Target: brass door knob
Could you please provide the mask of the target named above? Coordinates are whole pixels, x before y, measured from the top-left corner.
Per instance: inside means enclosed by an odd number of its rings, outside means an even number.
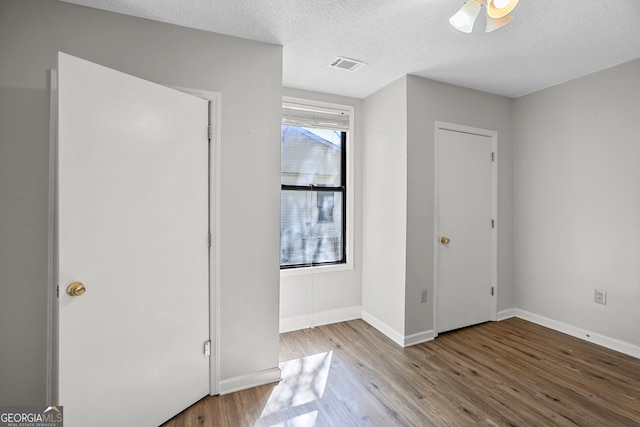
[[[450,243],[450,239],[446,237],[443,236],[440,241],[441,241],[442,244],[446,245]]]
[[[79,282],[74,282],[70,284],[66,287],[66,292],[69,296],[76,297],[83,295],[86,291],[86,289],[83,283]]]

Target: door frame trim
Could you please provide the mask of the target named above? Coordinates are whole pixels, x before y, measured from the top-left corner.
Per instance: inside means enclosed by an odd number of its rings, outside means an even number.
[[[48,176],[49,180],[48,191],[48,213],[47,220],[48,234],[47,249],[48,253],[47,280],[47,328],[45,380],[46,384],[45,397],[47,404],[58,404],[58,335],[57,331],[58,313],[57,288],[57,234],[57,199],[56,195],[57,183],[57,160],[58,91],[58,78],[57,69],[49,69],[49,167]]]
[[[209,101],[209,122],[212,129],[209,147],[209,227],[211,235],[211,244],[209,252],[209,329],[211,344],[211,354],[209,362],[210,370],[209,374],[210,388],[209,394],[213,396],[219,394],[220,350],[219,342],[220,332],[220,267],[219,239],[220,233],[220,217],[219,213],[220,201],[220,170],[220,152],[221,94],[217,92],[176,86],[167,86],[169,87]]]
[[[491,138],[494,157],[492,164],[492,217],[495,222],[491,235],[492,236],[491,273],[494,290],[491,300],[491,307],[490,320],[497,321],[497,297],[499,291],[497,269],[497,244],[498,226],[499,222],[498,217],[498,193],[497,189],[498,175],[498,163],[499,159],[497,142],[498,132],[496,131],[451,123],[440,121],[435,121],[434,126],[434,223],[434,270],[434,274],[433,323],[434,338],[438,336],[439,330],[438,324],[439,304],[439,277],[438,258],[439,242],[437,237],[440,235],[439,224],[438,163],[438,147],[439,141],[438,134],[440,130],[445,130],[483,136]]]

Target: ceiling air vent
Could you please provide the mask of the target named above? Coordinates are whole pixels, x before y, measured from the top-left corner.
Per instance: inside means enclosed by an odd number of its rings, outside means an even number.
[[[344,70],[349,71],[355,71],[366,65],[364,62],[352,59],[341,57],[336,57],[329,65],[330,67]]]

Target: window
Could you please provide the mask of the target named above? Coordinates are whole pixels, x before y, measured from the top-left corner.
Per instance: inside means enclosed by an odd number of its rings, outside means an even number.
[[[280,266],[284,269],[346,263],[347,197],[346,148],[350,121],[349,111],[290,102],[283,102],[283,113],[281,160],[281,241]]]

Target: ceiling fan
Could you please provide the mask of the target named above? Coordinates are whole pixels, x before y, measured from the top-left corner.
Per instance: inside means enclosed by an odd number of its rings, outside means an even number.
[[[485,0],[486,4],[487,14],[486,28],[485,32],[491,32],[504,26],[513,20],[511,12],[516,6],[519,0]],[[483,0],[467,0],[458,12],[449,19],[449,22],[457,29],[462,32],[471,33],[476,20],[481,10]]]

